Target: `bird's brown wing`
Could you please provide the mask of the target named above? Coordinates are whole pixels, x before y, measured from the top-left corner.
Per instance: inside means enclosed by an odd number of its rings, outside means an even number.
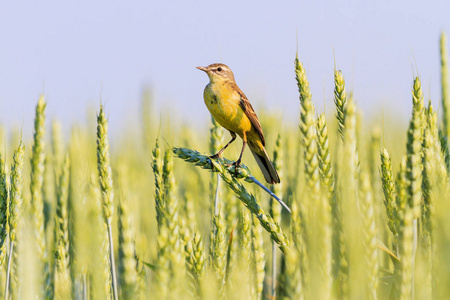
[[[231,83],[233,88],[239,93],[240,97],[240,106],[243,110],[251,122],[253,126],[256,130],[262,142],[263,146],[265,146],[265,140],[263,134],[261,125],[255,112],[251,104],[245,95],[235,83]]]

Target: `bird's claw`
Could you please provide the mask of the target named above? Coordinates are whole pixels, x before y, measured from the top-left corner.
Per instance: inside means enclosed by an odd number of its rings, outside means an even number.
[[[216,154],[209,156],[210,161],[210,165],[212,169],[213,168],[213,164],[212,160],[215,160],[220,158],[220,155],[216,153]]]
[[[208,157],[211,159],[216,159],[220,158],[220,155],[219,154],[215,154]]]
[[[235,167],[234,168],[234,172],[236,177],[239,174],[238,169],[239,167],[240,169],[241,163],[241,162],[238,158],[238,160],[232,163],[231,166]]]

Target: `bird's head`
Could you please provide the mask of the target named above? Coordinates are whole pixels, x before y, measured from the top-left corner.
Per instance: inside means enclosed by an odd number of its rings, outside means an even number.
[[[224,64],[219,63],[215,63],[205,67],[197,67],[197,69],[201,70],[207,73],[208,76],[211,82],[221,81],[226,80],[234,81],[234,77],[233,73],[229,67]]]

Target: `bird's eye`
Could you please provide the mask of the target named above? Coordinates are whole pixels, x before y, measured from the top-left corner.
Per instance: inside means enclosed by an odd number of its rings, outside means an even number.
[[[221,72],[222,70],[222,68],[220,67],[216,69],[218,70],[216,71]]]

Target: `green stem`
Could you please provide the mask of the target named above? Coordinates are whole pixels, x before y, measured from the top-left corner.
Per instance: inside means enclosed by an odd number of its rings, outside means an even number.
[[[5,288],[5,295],[4,299],[7,300],[9,299],[9,288],[10,280],[11,264],[13,252],[14,241],[11,241],[10,244],[10,250],[8,259],[7,274]]]
[[[276,255],[276,245],[274,241],[272,241],[272,273],[271,292],[271,297],[272,299],[276,299],[276,270],[277,266]]]
[[[111,218],[108,218],[107,223],[108,231],[108,235],[110,250],[110,262],[111,274],[112,282],[113,298],[114,300],[118,300],[117,280],[116,276],[115,267],[114,253],[113,240],[112,233]]]
[[[83,297],[82,298],[83,300],[87,300],[88,298],[87,294],[88,290],[87,283],[86,273],[84,271],[82,277],[83,282],[82,293]]]

